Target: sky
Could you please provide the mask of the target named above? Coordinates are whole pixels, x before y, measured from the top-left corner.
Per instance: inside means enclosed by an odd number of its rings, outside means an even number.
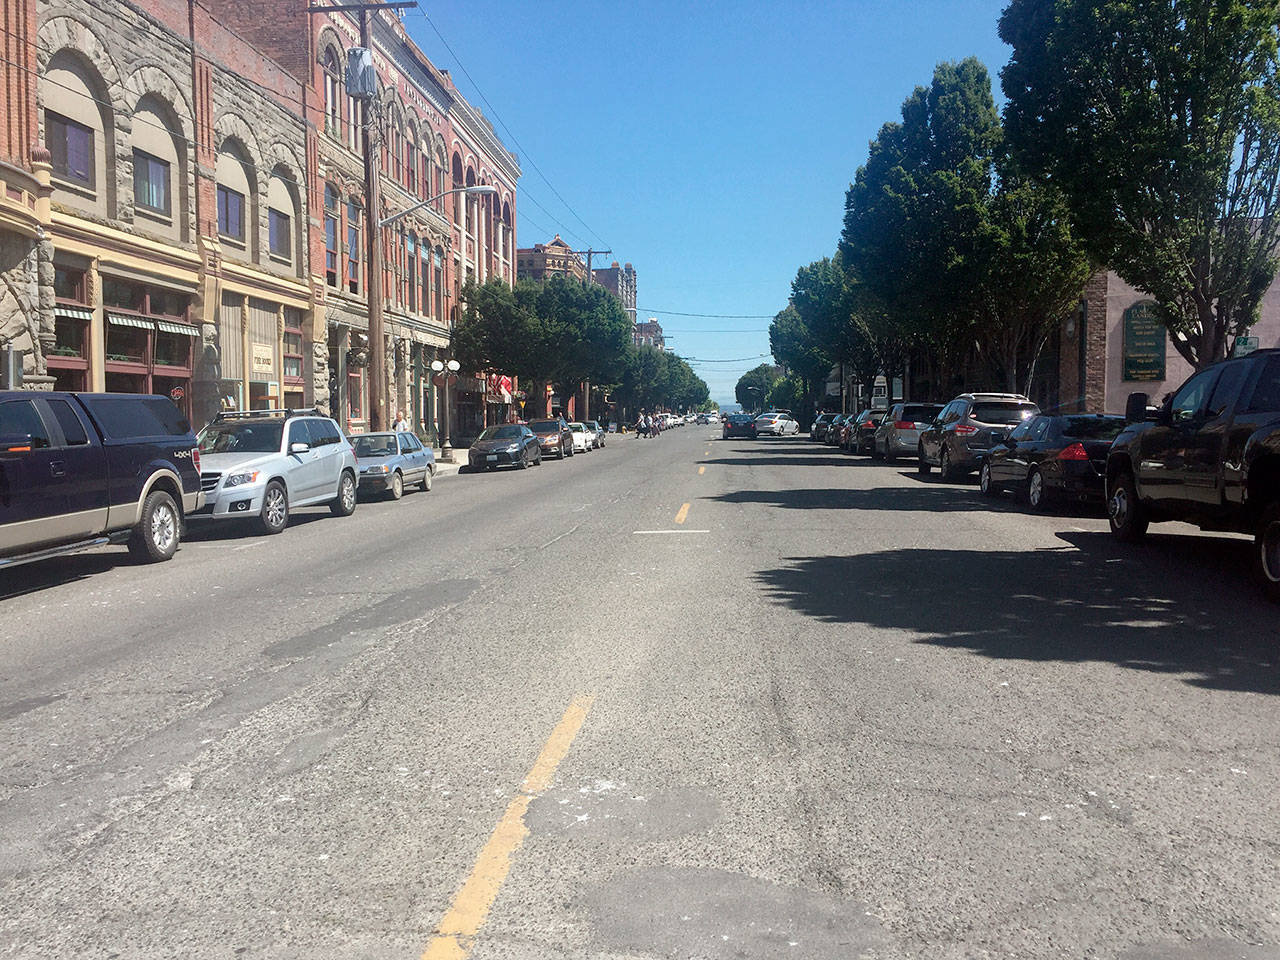
[[[612,249],[596,263],[631,262],[638,274],[638,318],[658,317],[674,351],[689,360],[719,403],[733,402],[733,387],[744,371],[769,360],[768,320],[785,306],[796,268],[834,252],[842,225],[844,193],[883,122],[899,119],[901,103],[917,85],[928,84],[936,63],[975,55],[989,67],[995,84],[1009,53],[995,31],[1004,0],[787,0],[602,2],[501,0],[419,0],[420,6],[403,14],[410,33],[437,66],[449,70],[464,97],[484,112],[522,166],[517,195],[517,243],[524,248],[559,234],[577,248]]]

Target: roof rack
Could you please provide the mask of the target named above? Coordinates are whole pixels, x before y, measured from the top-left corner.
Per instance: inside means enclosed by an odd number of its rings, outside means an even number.
[[[288,419],[300,416],[325,416],[317,408],[301,409],[286,409],[272,408],[268,409],[229,411],[220,411],[215,415],[214,420],[235,420],[261,418],[273,418]]]

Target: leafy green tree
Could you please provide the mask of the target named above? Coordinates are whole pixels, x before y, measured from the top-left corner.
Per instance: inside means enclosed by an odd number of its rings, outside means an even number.
[[[757,410],[761,408],[774,384],[780,377],[778,368],[769,364],[761,364],[743,374],[735,386],[735,399],[746,410]]]
[[[1225,356],[1230,338],[1246,331],[1257,319],[1260,301],[1275,275],[1280,227],[1280,83],[1277,76],[1278,0],[1185,0],[1157,3],[1141,0],[1012,0],[998,24],[1001,38],[1013,48],[1012,59],[1002,72],[1006,131],[1016,159],[1030,174],[1049,180],[1063,192],[1077,228],[1092,256],[1153,297],[1178,352],[1197,368]]]
[[[794,405],[788,404],[789,409],[812,411],[816,400],[825,386],[826,378],[834,362],[828,345],[817,337],[801,317],[795,306],[790,304],[776,315],[769,328],[770,346],[773,358],[786,368],[804,385],[803,398]]]

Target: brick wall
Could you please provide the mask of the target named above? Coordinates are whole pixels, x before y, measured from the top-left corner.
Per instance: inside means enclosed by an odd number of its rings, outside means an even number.
[[[239,34],[252,38],[254,46],[265,56],[297,80],[307,81],[311,80],[311,66],[313,59],[306,39],[309,35],[307,0],[200,0],[201,4],[214,19]]]
[[[1107,345],[1109,274],[1105,271],[1100,271],[1090,278],[1085,288],[1085,382],[1084,411],[1092,413],[1105,412]]]
[[[37,142],[36,103],[36,64],[35,47],[31,41],[36,35],[35,0],[3,0],[0,4],[0,66],[0,91],[3,121],[0,131],[4,139],[0,147],[0,159],[24,166],[29,163],[31,147]]]

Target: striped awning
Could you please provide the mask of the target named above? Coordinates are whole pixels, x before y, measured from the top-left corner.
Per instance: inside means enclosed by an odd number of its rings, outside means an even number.
[[[84,320],[92,320],[93,314],[91,308],[65,305],[56,305],[54,311],[55,317],[67,319]]]
[[[194,326],[188,324],[161,320],[157,320],[156,327],[161,331],[195,338],[200,335],[198,329]]]
[[[109,322],[118,325],[135,327],[143,329],[150,329],[154,328],[154,321],[143,317],[127,314],[108,313],[107,318]]]

